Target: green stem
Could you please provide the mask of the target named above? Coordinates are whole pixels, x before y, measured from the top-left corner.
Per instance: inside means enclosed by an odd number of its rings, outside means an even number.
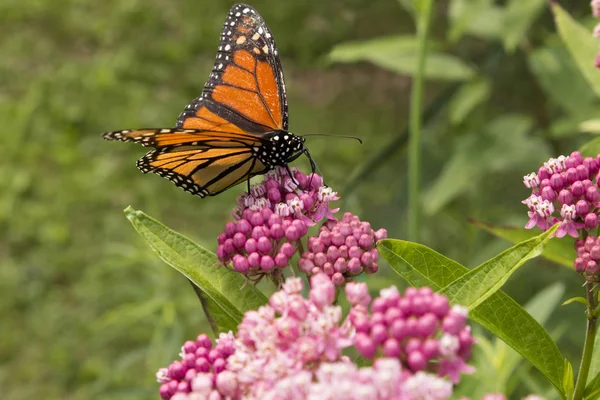
[[[407,219],[409,240],[419,241],[420,213],[420,201],[421,137],[421,112],[423,95],[424,79],[427,54],[429,28],[433,6],[433,0],[423,0],[421,3],[421,9],[416,13],[417,17],[417,35],[419,44],[418,55],[418,67],[412,81],[410,108],[410,115],[409,128],[410,126],[408,165],[408,214]]]
[[[598,316],[594,312],[596,307],[595,302],[594,289],[592,284],[588,282],[587,289],[587,296],[589,305],[587,312],[587,326],[585,342],[575,390],[573,400],[582,400],[586,386],[594,348],[594,344],[597,331]]]

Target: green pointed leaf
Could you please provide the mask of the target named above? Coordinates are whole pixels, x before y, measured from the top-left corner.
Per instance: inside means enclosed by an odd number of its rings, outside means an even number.
[[[486,39],[492,39],[501,38],[504,30],[505,14],[504,7],[496,6],[494,0],[450,0],[448,8],[448,14],[450,22],[449,28],[447,36],[452,43],[456,43],[464,34],[469,34]]]
[[[576,115],[586,115],[589,109],[590,115],[593,115],[594,109],[593,103],[596,99],[596,95],[585,78],[583,76],[568,50],[562,44],[558,43],[539,48],[529,53],[528,58],[529,66],[539,83],[552,100],[561,106],[571,114]]]
[[[250,285],[245,285],[246,281],[241,275],[230,271],[227,268],[216,266],[218,260],[214,254],[206,250],[185,236],[170,229],[142,212],[129,207],[124,212],[136,230],[146,241],[161,259],[184,275],[206,295],[207,308],[212,314],[208,317],[220,322],[216,325],[234,327],[242,321],[243,313],[248,310],[256,309],[267,302],[267,298],[257,289]]]
[[[600,96],[600,75],[595,67],[594,60],[599,51],[599,43],[592,35],[591,31],[587,29],[575,20],[554,1],[551,5],[559,35],[567,47],[574,59],[583,75],[587,80],[596,94]]]
[[[588,306],[588,300],[582,297],[574,297],[567,300],[562,303],[563,306],[568,305],[575,302],[578,302],[585,305],[586,306]]]
[[[454,96],[449,106],[450,121],[454,124],[459,124],[464,121],[467,116],[480,104],[485,102],[489,97],[491,90],[490,83],[482,78],[462,85],[461,87]]]
[[[208,321],[215,336],[222,332],[236,331],[239,322],[229,315],[223,312],[223,309],[220,308],[217,303],[212,300],[208,295],[190,281],[191,284],[200,301]]]
[[[568,360],[564,358],[564,365],[563,388],[563,392],[566,396],[567,399],[572,399],[574,391],[574,378],[572,366]]]
[[[483,302],[470,313],[470,318],[481,325],[493,334],[505,342],[533,364],[558,390],[563,391],[562,379],[564,372],[563,358],[558,348],[549,335],[537,321],[509,296],[499,290]],[[379,251],[393,269],[403,277],[412,285],[417,287],[428,286],[437,291],[468,273],[469,269],[423,245],[399,240],[385,239],[378,244]]]
[[[571,269],[573,268],[573,261],[576,257],[576,252],[574,248],[574,238],[568,236],[559,239],[550,241],[543,250],[542,257],[561,265]],[[496,226],[479,221],[472,220],[471,223],[480,228],[496,236],[506,240],[514,244],[527,240],[536,236],[539,232],[538,230],[515,227]]]
[[[418,42],[415,36],[392,36],[361,41],[343,43],[334,47],[329,55],[329,60],[333,62],[352,63],[364,61],[370,62],[382,68],[398,73],[413,76],[418,70]],[[446,80],[463,80],[468,79],[474,75],[474,71],[459,59],[451,55],[430,50],[427,55],[427,63],[424,73],[426,78]]]
[[[600,154],[600,137],[597,137],[586,143],[582,146],[581,146],[579,150],[584,157],[596,157],[596,155]]]
[[[581,122],[579,125],[579,130],[582,132],[586,132],[596,134],[600,134],[600,119],[592,119]]]
[[[508,249],[477,267],[445,287],[439,292],[446,296],[454,304],[461,304],[472,310],[500,289],[507,281],[513,273],[527,261],[540,255],[544,247],[558,229],[559,224],[556,224],[547,231],[538,236],[520,243]]]
[[[585,399],[588,400],[595,400],[599,398],[600,398],[600,373],[598,373],[588,384],[585,389],[584,394]],[[592,376],[594,375],[589,375]]]
[[[511,0],[505,8],[503,30],[503,40],[505,49],[509,52],[513,52],[516,48],[527,36],[527,32],[532,24],[544,8],[547,0],[530,0],[526,1],[520,0]]]

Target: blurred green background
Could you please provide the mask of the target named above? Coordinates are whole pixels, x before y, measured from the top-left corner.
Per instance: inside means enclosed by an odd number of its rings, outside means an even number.
[[[155,175],[142,176],[134,161],[145,153],[140,146],[101,141],[101,132],[127,128],[172,126],[184,106],[200,92],[211,69],[223,20],[233,2],[217,0],[111,0],[100,2],[81,0],[3,0],[0,4],[0,160],[0,385],[5,399],[133,399],[158,398],[154,372],[175,358],[182,341],[209,330],[190,285],[174,270],[163,264],[137,236],[121,211],[129,205],[142,210],[212,250],[242,185],[214,198],[199,200]],[[520,201],[528,195],[521,178],[550,157],[569,153],[591,138],[580,123],[594,118],[597,99],[558,37],[546,1],[449,0],[436,2],[427,82],[423,161],[423,243],[472,268],[510,245],[470,224],[469,219],[504,225],[523,226],[528,218]],[[341,206],[389,232],[389,237],[406,238],[406,130],[411,77],[416,56],[411,1],[379,0],[282,1],[258,0],[251,3],[269,23],[282,57],[289,97],[290,125],[292,132],[357,135],[365,144],[333,138],[310,138],[308,145],[330,185],[342,195]],[[580,279],[570,270],[539,258],[518,272],[504,288],[522,304],[553,281],[565,282],[568,295],[580,295]],[[583,311],[572,305],[555,310],[549,329],[559,335],[559,346],[570,360],[578,360],[584,327]],[[593,25],[587,2],[564,1],[562,5],[587,28]],[[389,284],[390,272],[382,265],[381,272],[371,278],[375,289]]]

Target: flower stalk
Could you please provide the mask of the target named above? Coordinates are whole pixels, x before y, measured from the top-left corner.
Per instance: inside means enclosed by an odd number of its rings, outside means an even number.
[[[417,13],[417,33],[419,46],[418,51],[418,66],[413,79],[412,84],[410,104],[409,137],[408,184],[409,188],[408,195],[408,213],[407,218],[408,238],[413,241],[419,241],[420,212],[420,208],[421,150],[421,133],[422,127],[421,112],[423,100],[424,79],[426,64],[429,28],[433,6],[433,0],[423,0],[421,11]]]
[[[587,326],[584,347],[573,399],[576,400],[580,400],[584,398],[584,393],[587,382],[593,354],[595,338],[597,333],[598,317],[596,310],[595,291],[595,286],[590,282],[586,283],[587,292],[588,308],[586,313],[587,315]]]

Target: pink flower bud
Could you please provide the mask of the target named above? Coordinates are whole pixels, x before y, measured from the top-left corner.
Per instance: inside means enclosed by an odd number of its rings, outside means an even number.
[[[246,236],[243,234],[238,232],[233,235],[233,244],[236,249],[238,249],[243,248],[246,242]]]
[[[573,203],[573,195],[569,190],[565,189],[561,190],[560,191],[558,197],[558,203],[562,205],[565,204],[569,205]]]
[[[228,397],[233,398],[237,397],[237,390],[238,386],[237,377],[235,373],[230,371],[225,370],[217,375],[215,385],[216,383],[216,387],[221,394]]]
[[[357,333],[354,340],[355,347],[362,356],[369,359],[375,355],[377,348],[373,341],[370,337],[363,333]]]
[[[424,369],[426,365],[426,360],[422,353],[419,351],[414,351],[410,353],[408,353],[407,362],[410,368],[414,371],[420,371]]]
[[[585,227],[588,229],[594,229],[598,226],[599,222],[599,219],[597,214],[593,213],[590,213],[585,216],[584,224],[585,222]]]
[[[305,273],[311,273],[312,269],[315,268],[313,261],[304,258],[300,258],[298,261],[298,266],[301,271]]]
[[[261,257],[257,252],[252,252],[254,253],[249,254],[247,258],[248,262],[250,267],[255,268],[259,267],[260,263]]]
[[[337,287],[341,287],[345,282],[345,280],[344,275],[340,272],[336,272],[332,275],[331,279],[332,283]]]
[[[328,277],[322,274],[317,274],[312,276],[310,280],[311,284],[310,299],[320,308],[333,303],[335,296],[335,288],[333,284]]]
[[[554,190],[558,191],[562,189],[564,185],[564,181],[563,178],[560,173],[554,173],[550,178],[550,185]],[[585,178],[580,178],[583,179]]]
[[[585,192],[585,188],[582,181],[576,181],[571,185],[571,189],[572,195],[578,197],[582,196]]]
[[[275,256],[274,261],[276,266],[280,268],[283,268],[287,266],[288,262],[288,258],[285,254],[279,253]]]
[[[272,257],[268,255],[264,255],[263,257],[262,255],[260,262],[260,266],[263,271],[270,271],[274,268],[275,264],[275,263]]]
[[[361,305],[365,306],[369,304],[371,298],[369,294],[367,285],[363,283],[349,282],[345,288],[346,294],[348,301],[352,306]]]
[[[389,338],[384,342],[383,347],[383,355],[386,357],[399,357],[401,354],[401,348],[399,342],[394,338]]]
[[[352,275],[356,275],[360,273],[362,268],[361,262],[359,258],[352,257],[348,262],[348,272]]]

